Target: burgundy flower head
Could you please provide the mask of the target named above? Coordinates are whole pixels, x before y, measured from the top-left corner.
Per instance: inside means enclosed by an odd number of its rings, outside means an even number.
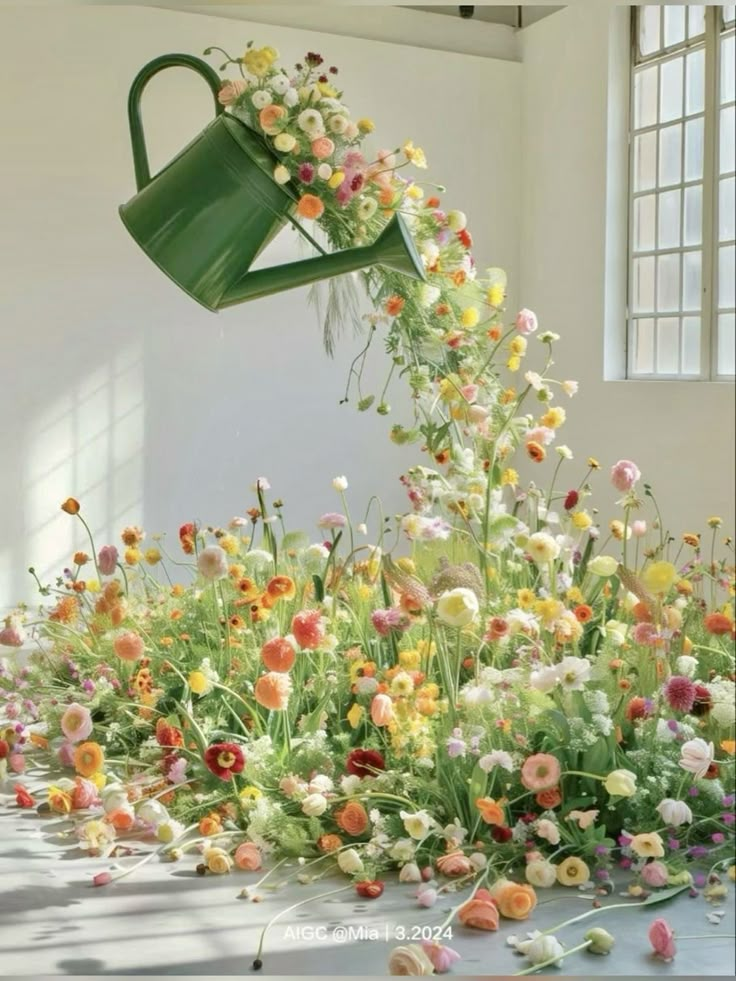
[[[370,749],[356,749],[351,751],[348,755],[346,763],[346,769],[349,774],[357,776],[361,778],[368,776],[374,776],[376,770],[385,770],[385,762],[383,756],[379,751]]]
[[[579,495],[577,490],[573,489],[568,492],[565,499],[564,503],[564,507],[566,510],[570,510],[576,506],[579,500]]]
[[[239,773],[243,770],[245,763],[245,757],[240,747],[236,744],[227,742],[212,744],[205,752],[204,761],[210,771],[222,780],[230,780],[234,774]]]

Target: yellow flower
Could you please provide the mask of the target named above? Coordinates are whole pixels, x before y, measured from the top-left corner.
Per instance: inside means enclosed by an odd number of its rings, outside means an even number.
[[[503,472],[501,478],[502,485],[507,485],[516,486],[519,482],[519,474],[514,468],[506,468]]]
[[[664,856],[664,849],[662,839],[658,833],[643,833],[635,835],[629,843],[631,848],[637,856],[645,858],[659,858]]]
[[[635,796],[636,788],[636,774],[626,769],[618,769],[609,773],[604,783],[605,790],[612,796],[629,797]]]
[[[409,671],[418,670],[421,662],[419,652],[415,649],[410,650],[404,650],[399,652],[399,662],[402,668]]]
[[[104,788],[107,782],[107,776],[101,772],[97,772],[88,778],[96,786],[99,791]]]
[[[358,128],[362,133],[367,134],[373,132],[375,128],[375,124],[373,120],[369,118],[362,118],[357,120],[357,124]]]
[[[211,690],[211,683],[204,673],[200,671],[193,671],[189,674],[188,683],[192,692],[198,695],[204,694]]]
[[[185,594],[185,587],[181,584],[174,584],[171,589],[171,595],[174,597],[179,597]]]
[[[418,694],[423,697],[431,699],[436,699],[439,695],[439,687],[435,682],[430,682],[423,685],[421,689],[419,689]]]
[[[587,460],[587,466],[591,469],[596,470],[600,469],[600,464],[594,457],[589,457]]]
[[[96,593],[100,592],[101,588],[100,582],[96,579],[86,580],[86,588],[88,592],[92,593]]]
[[[514,372],[518,371],[520,367],[520,358],[514,355],[509,358],[506,366],[509,371]]]
[[[318,82],[317,87],[321,95],[326,98],[335,98],[337,95],[337,90],[330,84],[326,82]]]
[[[572,587],[567,590],[565,597],[568,603],[578,605],[584,604],[584,597],[581,591],[578,587]]]
[[[353,729],[357,728],[361,721],[365,712],[364,707],[355,702],[351,707],[347,714],[347,720]]]
[[[410,185],[405,192],[406,196],[413,200],[421,200],[424,196],[424,192],[422,188],[416,185]]]
[[[430,642],[422,638],[417,644],[417,648],[422,658],[428,657],[431,658],[436,654],[436,645],[434,642]]]
[[[414,684],[410,675],[405,672],[399,672],[394,678],[391,683],[391,693],[400,696],[408,696],[414,691]]]
[[[155,565],[161,561],[161,554],[159,549],[153,547],[148,549],[144,553],[144,558],[147,564],[151,565]]]
[[[670,589],[675,581],[677,575],[675,567],[672,563],[665,561],[660,561],[649,564],[643,571],[641,575],[641,580],[645,588],[652,593],[662,595],[667,593]]]
[[[707,523],[710,528],[715,529],[719,528],[722,523],[722,519],[718,516],[713,516],[707,519]]]
[[[571,519],[573,524],[577,529],[582,530],[589,528],[592,524],[592,519],[586,510],[575,512],[571,513]]]
[[[227,534],[218,539],[218,544],[229,556],[233,556],[238,553],[240,545],[239,539],[237,537]]]
[[[461,323],[464,328],[472,328],[476,326],[481,318],[478,309],[475,307],[468,307],[463,312],[461,318]]]
[[[345,179],[345,173],[342,171],[335,171],[329,179],[327,183],[331,189],[335,189],[340,186]]]
[[[243,58],[243,62],[248,72],[259,77],[265,75],[271,67],[278,54],[273,48],[267,47],[259,49],[249,49],[245,54]]]
[[[564,408],[558,406],[556,407],[550,407],[546,413],[540,418],[541,425],[553,429],[559,428],[566,421],[566,413]]]
[[[586,863],[577,857],[571,856],[566,859],[557,866],[556,874],[558,882],[564,886],[577,886],[586,883],[590,877],[590,872]]]
[[[532,608],[535,603],[537,598],[535,593],[530,589],[524,588],[517,591],[517,601],[521,609],[528,610]]]
[[[536,611],[546,627],[551,627],[560,616],[564,609],[563,604],[558,600],[551,598],[538,601],[536,605]]]
[[[137,565],[141,560],[143,556],[140,550],[134,547],[130,547],[125,550],[124,556],[126,564],[133,566]]]
[[[519,335],[513,338],[509,345],[509,349],[513,355],[524,356],[527,350],[527,342],[525,337]]]
[[[397,564],[401,570],[410,575],[414,575],[416,572],[416,566],[413,560],[409,557],[402,557],[397,560]]]
[[[262,790],[254,786],[250,785],[242,789],[239,794],[240,799],[245,800],[255,800],[263,796]]]
[[[494,285],[489,288],[487,295],[487,301],[490,306],[494,307],[498,307],[502,304],[505,297],[505,290],[503,286],[499,285]]]
[[[230,872],[233,866],[233,861],[224,849],[217,847],[211,847],[206,850],[203,856],[208,870],[214,874],[226,874]]]
[[[48,789],[48,802],[51,810],[57,813],[68,814],[72,811],[72,800],[70,794],[58,787],[51,785]]]
[[[420,148],[414,146],[413,141],[410,140],[405,142],[403,147],[403,151],[408,161],[418,168],[423,169],[427,168],[427,160],[424,151]]]
[[[358,590],[358,594],[361,599],[366,601],[372,599],[373,591],[372,587],[366,584],[361,584]]]
[[[631,538],[632,532],[631,527],[627,525],[625,526],[623,522],[617,519],[613,519],[609,524],[609,528],[613,537],[619,541],[624,540],[624,534],[627,540]]]

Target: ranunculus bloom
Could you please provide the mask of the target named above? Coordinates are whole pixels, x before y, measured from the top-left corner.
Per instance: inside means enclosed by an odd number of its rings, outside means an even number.
[[[631,771],[624,769],[619,769],[610,772],[604,782],[604,787],[611,796],[630,797],[634,795],[636,791],[636,774]]]
[[[330,138],[323,136],[312,141],[311,146],[312,153],[318,160],[323,160],[331,156],[334,151],[335,147],[334,143]]]
[[[435,941],[422,941],[422,947],[432,963],[437,974],[447,973],[455,962],[461,959],[461,955],[454,950]]]
[[[380,727],[386,726],[393,720],[394,716],[393,702],[389,696],[385,694],[376,694],[371,703],[370,710],[371,718],[374,724]]]
[[[692,822],[693,818],[692,811],[685,802],[667,798],[658,804],[656,809],[665,823],[672,827],[677,827],[683,824]]]
[[[641,871],[641,877],[645,884],[653,888],[661,888],[667,884],[669,875],[667,868],[663,863],[655,860],[644,865]]]
[[[128,631],[116,636],[113,642],[113,648],[115,653],[121,660],[131,662],[139,660],[143,655],[145,647],[143,639],[136,633],[132,631]]]
[[[248,88],[248,84],[245,80],[239,79],[234,80],[224,80],[218,94],[218,100],[221,105],[228,106],[235,102]]]
[[[254,693],[256,701],[267,709],[279,711],[286,708],[291,690],[291,683],[288,675],[280,672],[270,672],[261,676],[256,683]]]
[[[203,578],[212,581],[224,578],[228,575],[229,565],[229,561],[227,553],[218,545],[212,545],[203,549],[200,553],[197,559],[197,566],[199,571]]]
[[[324,639],[325,633],[322,615],[319,610],[304,610],[294,615],[291,625],[291,631],[301,649],[317,649]]]
[[[515,325],[518,331],[523,335],[528,335],[535,332],[538,327],[538,321],[535,313],[527,308],[524,308],[517,313],[515,321]]]
[[[16,784],[13,789],[16,797],[16,805],[21,808],[29,808],[35,806],[35,801],[34,799],[22,784]]]
[[[459,907],[457,914],[461,923],[465,926],[487,931],[494,931],[498,929],[499,921],[499,911],[490,892],[485,889],[478,889],[473,896]]]
[[[261,868],[262,862],[262,858],[260,850],[256,844],[252,842],[243,842],[236,850],[234,856],[234,862],[238,868],[247,871],[256,871]]]
[[[554,756],[544,753],[532,755],[526,759],[521,770],[521,781],[525,788],[536,792],[552,789],[558,785],[560,777],[560,764]]]
[[[356,883],[356,891],[359,896],[363,898],[373,899],[378,898],[383,894],[385,886],[383,882],[379,880],[363,880]]]
[[[536,906],[537,898],[532,886],[528,884],[520,884],[504,879],[499,879],[490,890],[490,894],[498,906],[501,915],[507,918],[519,920],[526,919]]]
[[[648,931],[648,938],[653,948],[655,954],[667,961],[671,961],[674,957],[676,953],[676,949],[674,941],[674,932],[667,922],[662,918],[657,918],[651,924]]]
[[[72,743],[87,739],[91,734],[93,727],[92,717],[89,709],[77,703],[72,703],[67,708],[61,718],[60,723],[62,731],[67,740]]]
[[[351,837],[358,837],[364,834],[369,822],[368,815],[364,807],[357,801],[350,801],[335,814],[335,820],[339,828]]]
[[[0,646],[16,647],[20,647],[25,643],[26,637],[25,632],[19,624],[12,622],[11,618],[6,619],[6,626],[0,632]]]
[[[104,754],[102,749],[98,743],[90,741],[81,743],[74,751],[74,764],[77,771],[82,777],[91,777],[100,772],[104,764]]]
[[[616,489],[621,492],[626,492],[631,490],[641,476],[640,470],[633,461],[624,460],[620,460],[611,468],[611,482]]]
[[[409,944],[394,948],[389,955],[388,968],[390,976],[429,976],[434,974],[434,965],[421,946],[414,944]]]
[[[64,512],[71,515],[77,515],[80,511],[80,505],[79,501],[72,497],[69,497],[62,503],[61,508]]]
[[[359,854],[355,849],[351,848],[338,853],[337,858],[337,862],[340,869],[347,875],[352,875],[362,871],[364,867]]]
[[[89,780],[79,777],[75,777],[75,786],[71,793],[72,801],[72,805],[74,809],[87,809],[99,802],[98,791],[96,785]]]
[[[306,193],[302,195],[297,204],[297,213],[303,218],[315,220],[320,218],[324,211],[324,205],[321,199],[315,195]]]
[[[264,132],[268,135],[276,135],[280,130],[279,122],[286,114],[286,110],[281,106],[274,104],[270,104],[259,111],[259,122]]]
[[[266,642],[263,646],[261,653],[262,660],[267,670],[271,671],[284,673],[289,671],[293,665],[295,660],[295,651],[291,644],[285,638],[277,637]]]
[[[375,776],[377,771],[385,769],[385,762],[383,756],[378,750],[366,749],[356,749],[351,751],[348,755],[346,763],[346,769],[349,774],[357,776],[361,778]]]
[[[477,596],[472,590],[464,587],[459,587],[442,593],[437,602],[437,615],[446,624],[453,627],[463,627],[471,623],[479,613],[479,605]]]
[[[553,886],[557,880],[557,873],[556,866],[550,862],[543,859],[538,859],[529,862],[525,869],[525,876],[528,882],[533,886],[539,888],[549,888]]]
[[[203,858],[208,870],[214,874],[226,874],[230,872],[232,868],[233,862],[229,855],[224,849],[217,847],[212,847],[205,850],[203,854]]]
[[[538,792],[535,797],[536,803],[541,807],[547,810],[553,809],[559,806],[562,801],[562,796],[559,787],[552,788]]]
[[[727,616],[719,612],[713,612],[706,615],[703,622],[705,629],[716,636],[730,634],[734,628],[734,622]]]
[[[441,856],[437,858],[435,864],[438,872],[449,877],[457,877],[469,874],[473,868],[472,864],[467,856],[462,851],[458,850]]]
[[[681,758],[679,762],[680,767],[689,772],[699,779],[704,777],[712,763],[714,758],[714,748],[713,743],[706,743],[702,738],[695,738],[684,743],[681,747]]]
[[[226,742],[214,744],[207,748],[204,755],[204,761],[209,770],[222,780],[230,780],[234,774],[240,773],[243,769],[245,764],[245,757],[241,748],[237,744]]]
[[[119,554],[117,548],[113,545],[106,545],[99,550],[97,563],[99,570],[102,575],[108,576],[113,574],[117,566]]]

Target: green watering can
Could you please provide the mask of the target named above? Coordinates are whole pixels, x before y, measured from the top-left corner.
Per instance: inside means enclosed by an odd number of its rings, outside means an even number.
[[[224,110],[216,98],[222,82],[213,69],[199,58],[181,54],[163,55],[147,64],[136,77],[129,93],[128,108],[135,174],[138,193],[119,209],[123,223],[141,248],[167,276],[192,297],[211,311],[377,264],[419,279],[425,279],[422,263],[405,222],[396,214],[372,245],[327,254],[292,217],[297,193],[291,185],[278,186],[272,176],[277,160],[261,136]],[[206,79],[215,98],[216,118],[155,177],[150,175],[140,111],[140,99],[145,85],[156,74],[167,67],[189,67]],[[313,258],[250,272],[252,262],[289,220],[322,254]]]

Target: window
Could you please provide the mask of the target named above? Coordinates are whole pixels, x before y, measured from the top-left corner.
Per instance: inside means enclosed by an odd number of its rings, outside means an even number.
[[[649,5],[633,8],[630,158],[629,271],[627,341],[628,378],[725,380],[734,377],[736,357],[736,302],[734,294],[735,241],[735,116],[736,112],[735,49],[735,6]]]

